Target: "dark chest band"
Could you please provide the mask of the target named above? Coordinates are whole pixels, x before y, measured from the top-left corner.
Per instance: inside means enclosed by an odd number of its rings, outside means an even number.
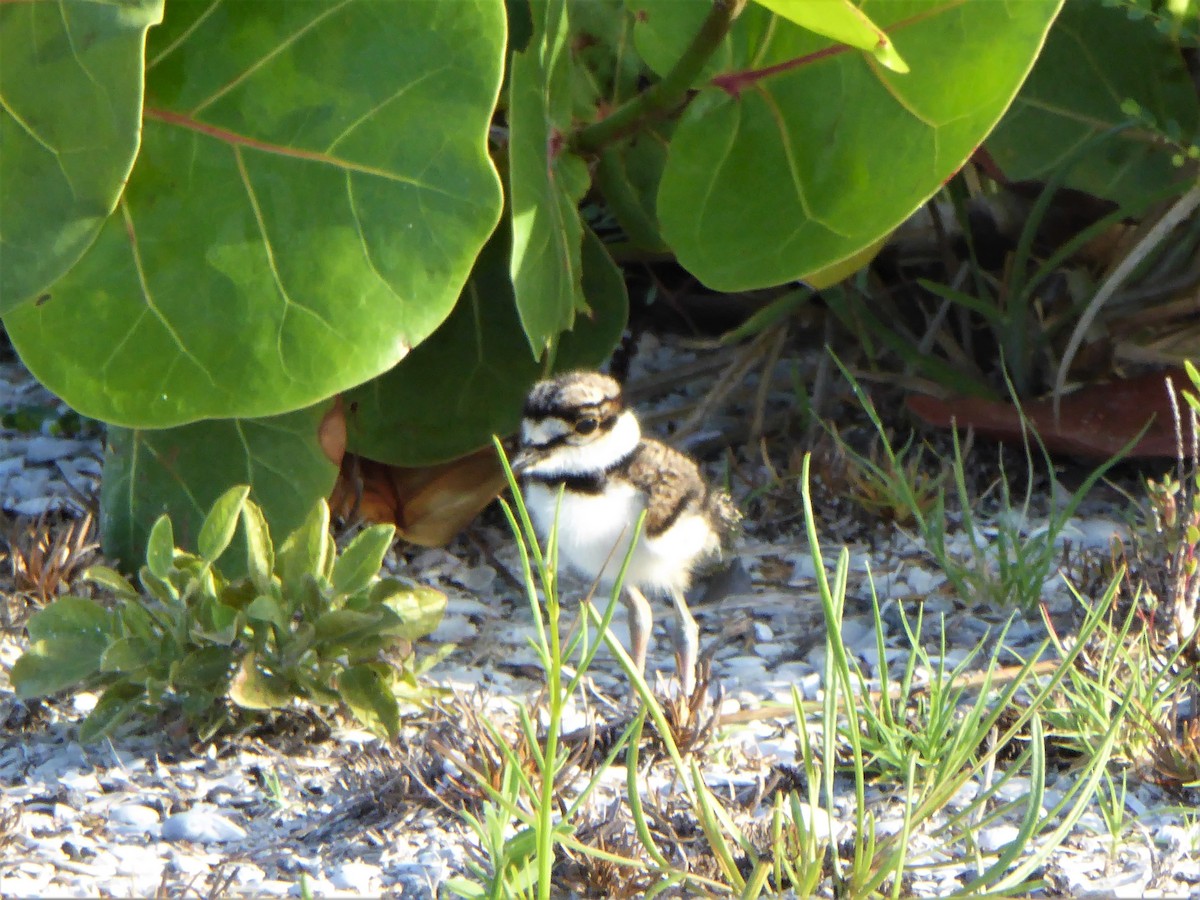
[[[607,485],[609,474],[627,467],[639,449],[635,449],[600,472],[581,474],[548,474],[532,473],[526,476],[528,480],[554,487],[561,485],[568,491],[589,495],[597,495],[603,492]]]

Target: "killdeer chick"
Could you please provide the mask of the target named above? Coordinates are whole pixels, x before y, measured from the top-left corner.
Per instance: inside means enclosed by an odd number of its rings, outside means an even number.
[[[646,595],[669,598],[674,612],[673,644],[683,693],[690,696],[695,686],[700,631],[684,600],[693,570],[700,560],[719,552],[721,539],[740,518],[728,495],[707,486],[696,464],[687,456],[658,441],[643,437],[635,414],[624,406],[621,387],[614,378],[595,372],[571,372],[538,383],[531,389],[524,407],[520,451],[512,466],[521,479],[526,505],[536,529],[545,538],[557,520],[558,556],[580,575],[610,590],[628,551],[640,513],[646,511],[643,533],[634,551],[623,587],[631,638],[631,656],[639,672],[644,672],[653,622],[652,609]]]

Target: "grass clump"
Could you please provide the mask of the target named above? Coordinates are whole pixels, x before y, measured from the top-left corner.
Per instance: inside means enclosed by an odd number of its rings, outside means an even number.
[[[249,487],[237,486],[218,498],[199,531],[197,553],[176,549],[170,518],[161,516],[153,527],[138,580],[142,590],[111,568],[94,566],[83,575],[113,597],[109,604],[69,594],[56,600],[29,618],[30,647],[13,666],[10,678],[21,698],[41,697],[69,689],[104,689],[101,698],[81,726],[81,741],[99,739],[136,714],[153,715],[165,708],[182,714],[203,739],[257,711],[285,708],[298,700],[325,707],[342,706],[373,732],[394,736],[399,729],[399,700],[423,694],[418,679],[431,660],[417,661],[411,642],[430,633],[440,620],[445,600],[440,593],[378,576],[395,529],[378,525],[360,532],[339,555],[329,531],[329,511],[321,500],[301,526],[276,549],[260,508],[248,499]],[[231,580],[216,565],[231,543],[240,522],[246,543],[249,574]]]
[[[1050,505],[1044,526],[1028,530],[1035,476],[1030,434],[1033,428],[1025,421],[1026,490],[1019,502],[1013,497],[1003,463],[997,483],[999,508],[986,527],[972,508],[975,502],[967,483],[965,456],[956,431],[951,432],[952,454],[948,463],[949,479],[925,479],[908,457],[910,445],[894,450],[875,406],[848,370],[837,361],[877,434],[883,458],[867,457],[844,448],[862,473],[861,480],[876,485],[876,492],[887,497],[889,507],[904,510],[929,554],[964,601],[1002,608],[1012,606],[1028,611],[1041,603],[1045,582],[1054,572],[1061,556],[1060,537],[1088,493],[1123,455],[1124,451],[1093,470],[1065,503]],[[966,552],[958,554],[948,539],[948,499],[944,480],[952,481]],[[1048,474],[1054,470],[1045,448],[1033,432]]]

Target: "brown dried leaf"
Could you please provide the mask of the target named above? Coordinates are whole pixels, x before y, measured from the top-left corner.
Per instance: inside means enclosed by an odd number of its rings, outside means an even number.
[[[1129,453],[1130,457],[1176,457],[1176,436],[1172,410],[1164,379],[1171,378],[1177,392],[1190,385],[1182,370],[1171,371],[1088,385],[1062,398],[1060,418],[1056,421],[1051,398],[1023,402],[1022,406],[1025,416],[1040,435],[1049,451],[1094,458],[1108,458],[1116,454],[1145,427],[1147,431]],[[1008,442],[1020,442],[1022,434],[1021,413],[1012,404],[975,397],[939,398],[914,394],[907,399],[906,406],[927,424],[942,428],[972,428],[978,435]]]
[[[447,543],[478,515],[505,488],[505,475],[494,450],[489,447],[447,463],[421,467],[391,466],[347,454],[330,502],[331,510],[346,518],[356,513],[368,521],[394,524],[403,538],[421,546],[441,546]]]

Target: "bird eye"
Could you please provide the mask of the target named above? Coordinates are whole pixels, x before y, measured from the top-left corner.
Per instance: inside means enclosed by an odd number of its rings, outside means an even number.
[[[586,435],[595,431],[599,424],[597,419],[593,418],[585,418],[578,421],[575,425],[575,432],[582,435]]]

